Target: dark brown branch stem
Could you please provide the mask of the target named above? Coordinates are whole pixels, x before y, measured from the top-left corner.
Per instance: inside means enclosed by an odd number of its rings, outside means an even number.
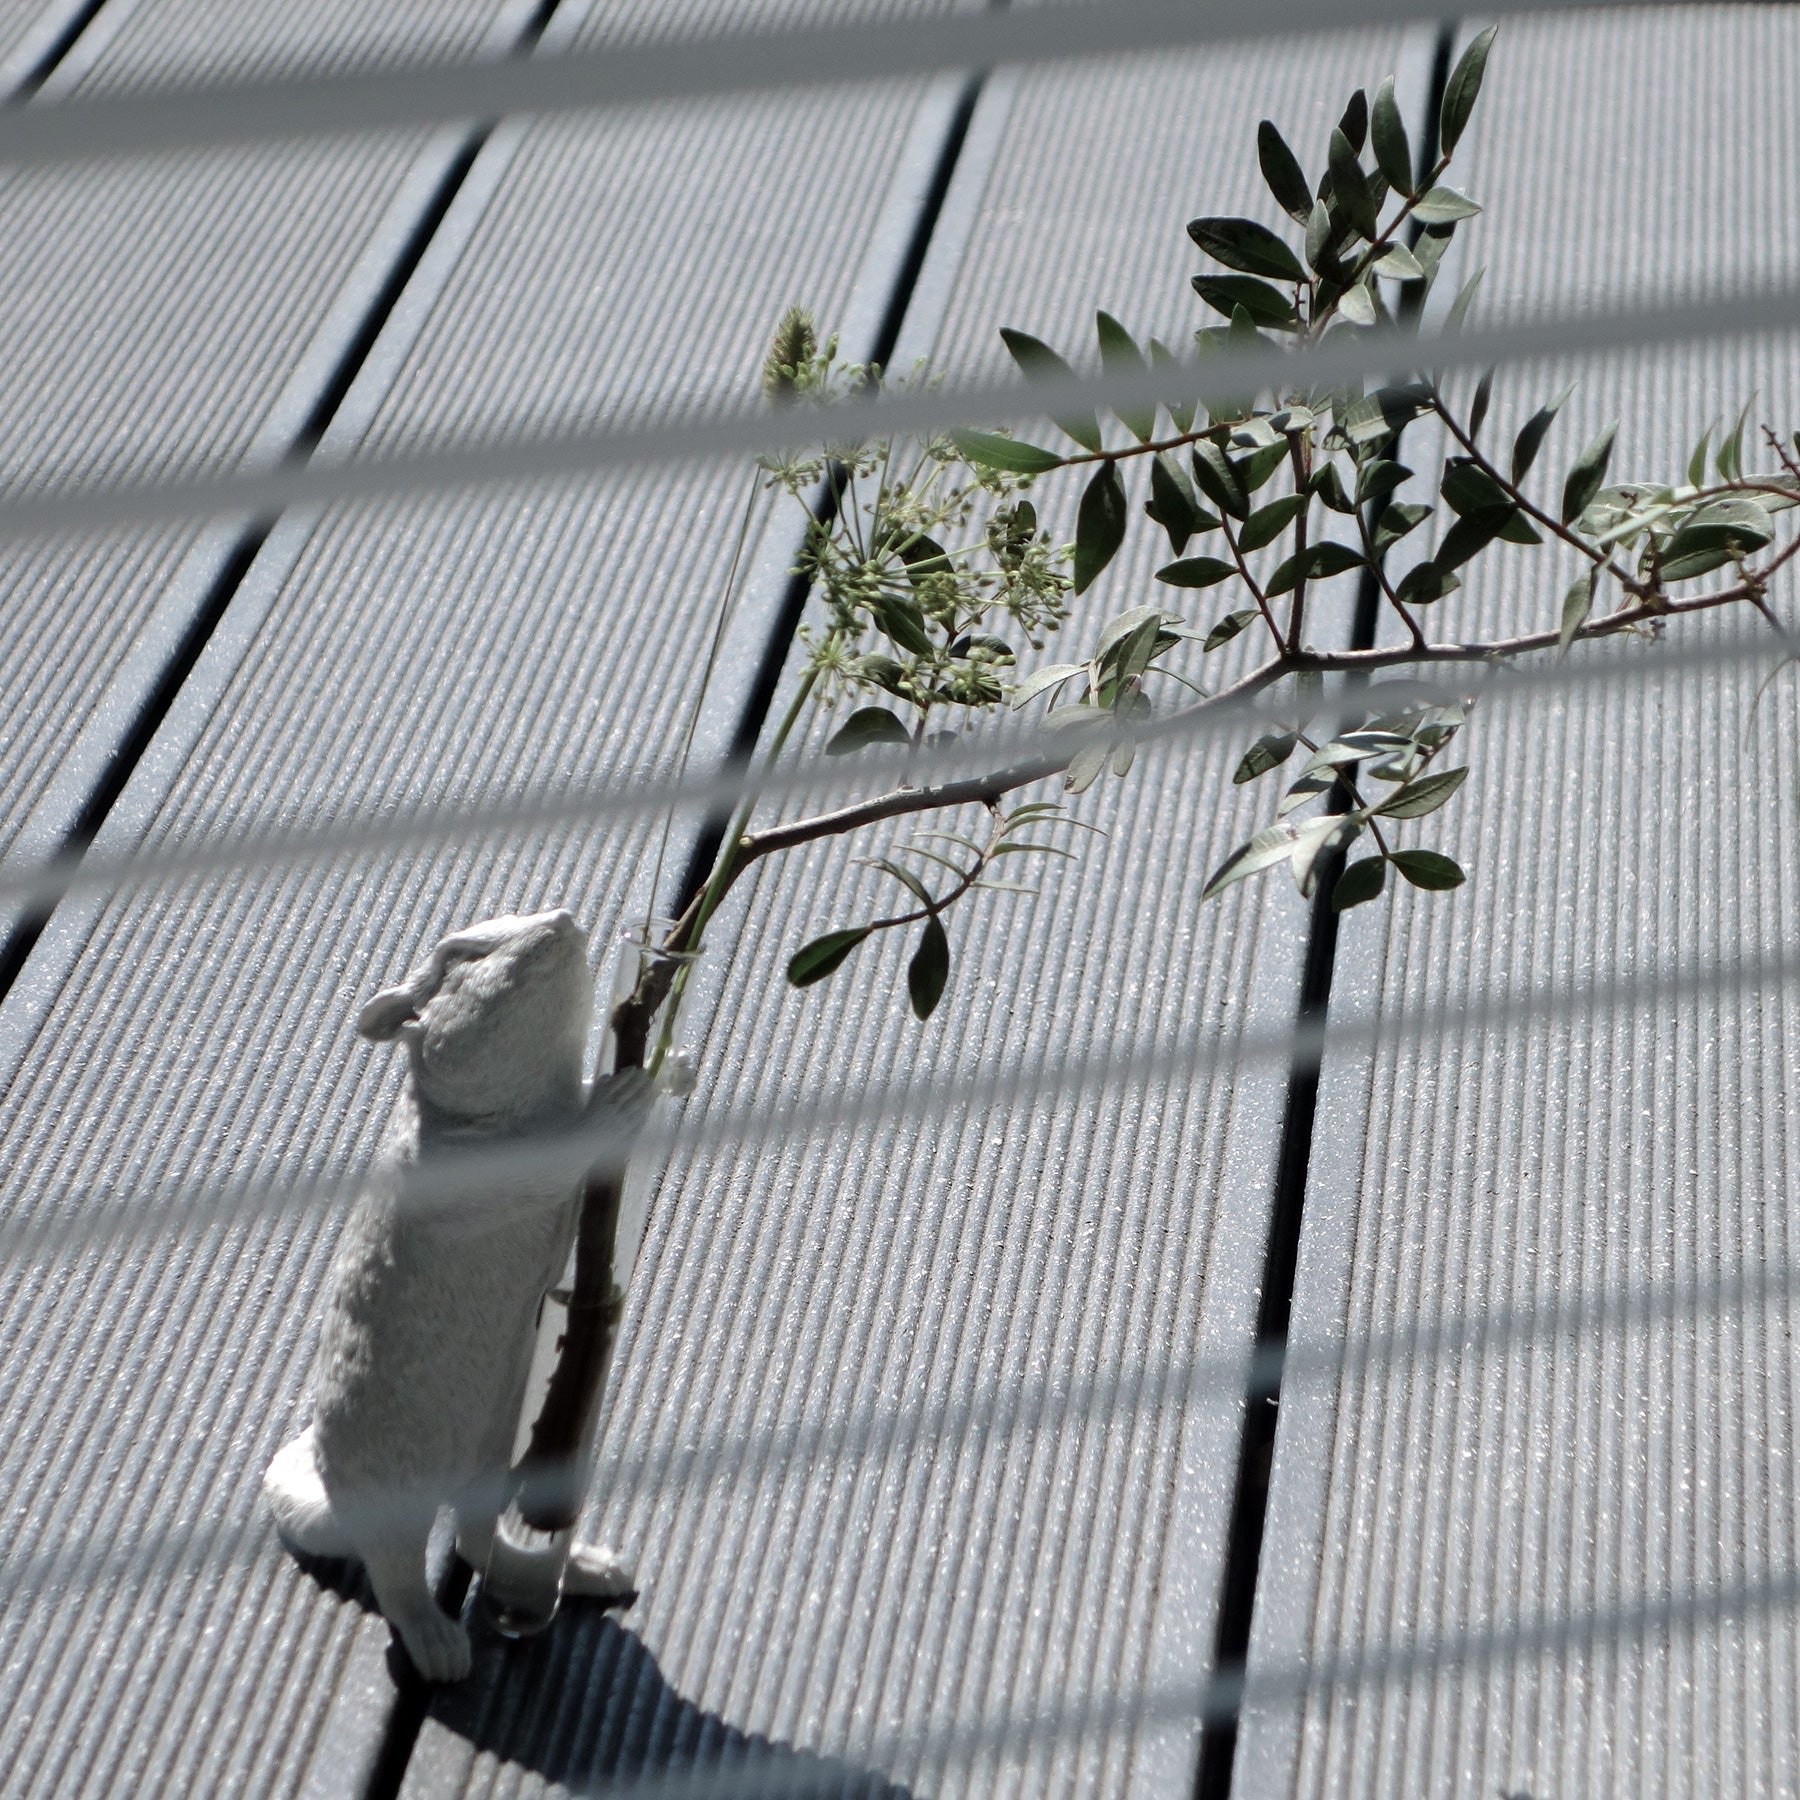
[[[1473,438],[1453,415],[1435,385],[1431,387],[1433,409],[1476,466],[1507,493],[1525,515],[1614,577],[1626,591],[1647,602],[1655,598],[1659,590],[1629,574],[1614,560],[1533,502],[1484,455]]]
[[[1274,645],[1278,658],[1286,649],[1281,631],[1265,594],[1250,572],[1227,517],[1221,516],[1220,527],[1241,579],[1255,600]]]
[[[1294,552],[1298,573],[1292,596],[1285,650],[1290,655],[1298,653],[1302,647],[1307,578],[1303,561],[1307,546],[1307,525],[1310,502],[1308,487],[1310,476],[1309,457],[1302,448],[1301,434],[1289,434],[1289,447],[1295,492],[1306,500],[1294,520]],[[1310,447],[1310,434],[1306,440]]]
[[[1371,650],[1322,653],[1308,652],[1285,660],[1282,674],[1294,669],[1345,672],[1418,663],[1498,661],[1559,646],[1560,630],[1551,629],[1488,642],[1432,643]],[[1660,604],[1634,603],[1585,623],[1574,635],[1574,641],[1613,635],[1665,617],[1702,612],[1753,598],[1747,588],[1740,587],[1683,601],[1668,601]]]

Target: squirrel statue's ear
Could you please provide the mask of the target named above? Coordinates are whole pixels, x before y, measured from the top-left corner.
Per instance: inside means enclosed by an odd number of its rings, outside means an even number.
[[[388,1042],[400,1035],[406,1025],[416,1022],[423,1008],[441,987],[446,966],[446,958],[441,944],[425,961],[414,968],[400,985],[380,991],[364,1003],[357,1016],[356,1028],[359,1035],[373,1042]]]

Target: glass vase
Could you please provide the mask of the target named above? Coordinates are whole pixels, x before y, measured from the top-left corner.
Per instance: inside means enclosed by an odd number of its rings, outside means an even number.
[[[497,1519],[481,1584],[481,1608],[489,1626],[505,1638],[524,1638],[547,1629],[559,1611],[576,1534],[574,1525],[544,1530],[530,1523],[516,1498]],[[660,968],[670,981],[668,996],[652,1021],[643,1059],[653,1077],[652,1106],[663,1093],[681,1097],[691,1090],[692,1054],[674,1047],[673,1029],[695,953],[670,953],[660,948],[672,929],[670,920],[656,919],[620,934],[606,1001],[606,1021],[595,1086],[618,1074],[619,1042],[613,1026],[621,1004],[634,994],[643,978]],[[632,1152],[627,1159],[606,1250],[609,1275],[603,1358],[577,1466],[587,1469],[593,1427],[604,1395],[626,1292],[642,1241],[650,1201],[666,1163],[666,1152]],[[565,1328],[567,1292],[547,1294],[541,1310],[528,1400],[513,1447],[515,1467],[526,1450]]]

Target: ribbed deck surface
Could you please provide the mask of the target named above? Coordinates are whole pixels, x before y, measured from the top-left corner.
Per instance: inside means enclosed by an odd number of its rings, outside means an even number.
[[[315,1321],[339,1214],[315,1209],[68,1249],[16,1274],[4,1326],[8,1380],[0,1484],[22,1568],[8,1571],[3,1699],[8,1790],[274,1793],[357,1783],[386,1702],[385,1627],[304,1575],[278,1547],[255,1502],[262,1465],[302,1419]],[[672,472],[469,502],[372,507],[281,523],[247,576],[105,830],[101,845],[170,844],[348,811],[364,814],[569,787],[666,763],[692,693],[701,623],[727,561],[744,479],[738,470]],[[60,910],[0,1015],[1,1133],[10,1219],[80,1218],[82,1195],[142,1193],[147,1212],[176,1184],[354,1171],[370,1159],[399,1071],[350,1034],[355,1003],[449,927],[517,904],[566,899],[604,937],[641,869],[646,833],[598,827],[525,842],[468,844],[342,866],[200,883]],[[919,108],[918,89],[689,109],[659,123],[660,191],[620,238],[613,203],[640,164],[642,141],[607,124],[515,136],[478,163],[345,409],[330,449],[349,448],[373,416],[386,443],[546,417],[617,417],[630,394],[748,400],[772,318],[796,294],[834,315],[878,316],[897,252],[875,229]],[[591,186],[580,208],[532,212],[540,179],[575,164]],[[558,369],[538,411],[517,403],[521,343]],[[590,310],[594,238],[630,273]],[[729,289],[741,310],[687,316],[696,292]],[[720,165],[756,210],[735,232]],[[456,285],[464,258],[485,263],[474,289]]]
[[[1478,713],[1465,739],[1474,773],[1454,805],[1407,839],[1441,845],[1472,872],[1453,898],[1408,893],[1350,916],[1338,948],[1333,1017],[1392,1019],[1420,1006],[1715,969],[1718,985],[1644,1003],[1334,1056],[1326,1064],[1292,1341],[1326,1353],[1348,1340],[1339,1378],[1287,1385],[1278,1436],[1252,1673],[1372,1658],[1368,1683],[1264,1708],[1238,1746],[1239,1794],[1728,1795],[1791,1793],[1799,1760],[1793,1262],[1800,1217],[1800,1144],[1791,1100],[1800,1030],[1793,986],[1753,979],[1757,959],[1795,954],[1796,720],[1791,673],[1750,710],[1766,666],[1654,675],[1658,659],[1709,635],[1679,625],[1630,687],[1539,698]],[[1489,213],[1470,231],[1470,259],[1488,264],[1489,317],[1719,293],[1800,274],[1791,168],[1767,149],[1785,134],[1800,63],[1800,16],[1792,9],[1707,8],[1508,24],[1497,45],[1463,172]],[[1616,476],[1677,481],[1704,425],[1758,391],[1774,422],[1791,426],[1800,352],[1786,339],[1702,346],[1501,377],[1489,443],[1505,448],[1527,412],[1577,373],[1583,381],[1541,458],[1540,491],[1552,495],[1577,449],[1621,416]],[[1542,550],[1476,572],[1449,630],[1552,624],[1572,569]],[[1489,1324],[1610,1300],[1614,1320],[1443,1354],[1362,1360],[1355,1345],[1460,1321]],[[1733,1288],[1769,1279],[1776,1301],[1740,1305]],[[1697,1290],[1713,1300],[1674,1311],[1644,1299]],[[1426,1667],[1381,1674],[1382,1658],[1423,1653]],[[1623,1330],[1615,1308],[1634,1293],[1640,1310]],[[1791,620],[1793,589],[1784,577],[1774,603]]]
[[[31,81],[46,53],[79,10],[80,0],[0,0],[0,90],[10,94]]]
[[[0,237],[13,273],[0,294],[0,330],[9,349],[0,372],[0,483],[15,489],[228,469],[285,455],[320,401],[452,153],[449,140],[415,132],[10,172],[0,189]],[[178,528],[0,546],[0,854],[43,854],[73,825],[229,551],[232,533]],[[342,0],[307,7],[144,0],[106,7],[46,87],[46,99],[182,79],[197,81],[493,53],[518,34],[506,0],[412,0],[374,10]]]
[[[1159,754],[1075,804],[1108,838],[1065,833],[1081,861],[1046,874],[1041,898],[992,896],[953,915],[953,982],[937,1017],[920,1027],[907,1008],[901,933],[864,946],[826,986],[795,994],[780,975],[788,954],[816,932],[892,909],[875,876],[852,862],[906,835],[902,827],[774,865],[724,920],[693,1029],[705,1073],[688,1121],[887,1093],[899,1114],[678,1159],[657,1198],[625,1325],[621,1384],[603,1435],[598,1530],[636,1553],[642,1598],[617,1620],[574,1614],[548,1642],[485,1664],[471,1688],[439,1696],[409,1768],[407,1794],[516,1795],[604,1780],[664,1762],[772,1756],[759,1773],[785,1794],[901,1789],[922,1794],[1179,1793],[1192,1779],[1198,1685],[1210,1656],[1241,1405],[1190,1377],[1195,1361],[1247,1348],[1286,1083],[1276,1067],[1124,1087],[1091,1084],[981,1105],[929,1098],[935,1086],[1163,1047],[1221,1044],[1292,1019],[1306,922],[1290,884],[1201,906],[1203,880],[1253,816],[1227,778],[1241,747],[1216,740]],[[1399,38],[1117,64],[990,85],[978,106],[895,363],[923,354],[956,376],[1000,372],[999,323],[1038,329],[1088,363],[1096,303],[1179,342],[1200,322],[1183,224],[1197,210],[1261,205],[1253,148],[1256,116],[1271,111],[1314,153],[1352,87],[1395,66]],[[1160,555],[1146,534],[1091,593],[1048,657],[1076,656],[1102,619],[1147,597]],[[1095,1731],[1090,1716],[1149,1688],[1174,1709]],[[1039,496],[1068,530],[1073,490]]]

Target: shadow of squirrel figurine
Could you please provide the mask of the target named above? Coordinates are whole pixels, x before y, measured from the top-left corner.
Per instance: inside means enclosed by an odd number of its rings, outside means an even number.
[[[413,1177],[436,1159],[531,1132],[571,1128],[583,1115],[582,1057],[594,996],[583,931],[565,909],[491,919],[446,937],[400,986],[375,994],[357,1017],[361,1036],[406,1044],[410,1068],[378,1161],[343,1233],[319,1351],[312,1427],[276,1454],[263,1483],[282,1538],[311,1555],[358,1558],[366,1567],[379,1605],[421,1675],[438,1682],[467,1676],[472,1658],[465,1629],[437,1606],[427,1578],[426,1543],[439,1508],[455,1510],[458,1552],[478,1571],[484,1569],[525,1398],[541,1297],[562,1275],[575,1233],[582,1169],[528,1171],[479,1196],[415,1194]],[[605,1551],[578,1546],[571,1556],[564,1591],[614,1597],[631,1590],[631,1572]]]

